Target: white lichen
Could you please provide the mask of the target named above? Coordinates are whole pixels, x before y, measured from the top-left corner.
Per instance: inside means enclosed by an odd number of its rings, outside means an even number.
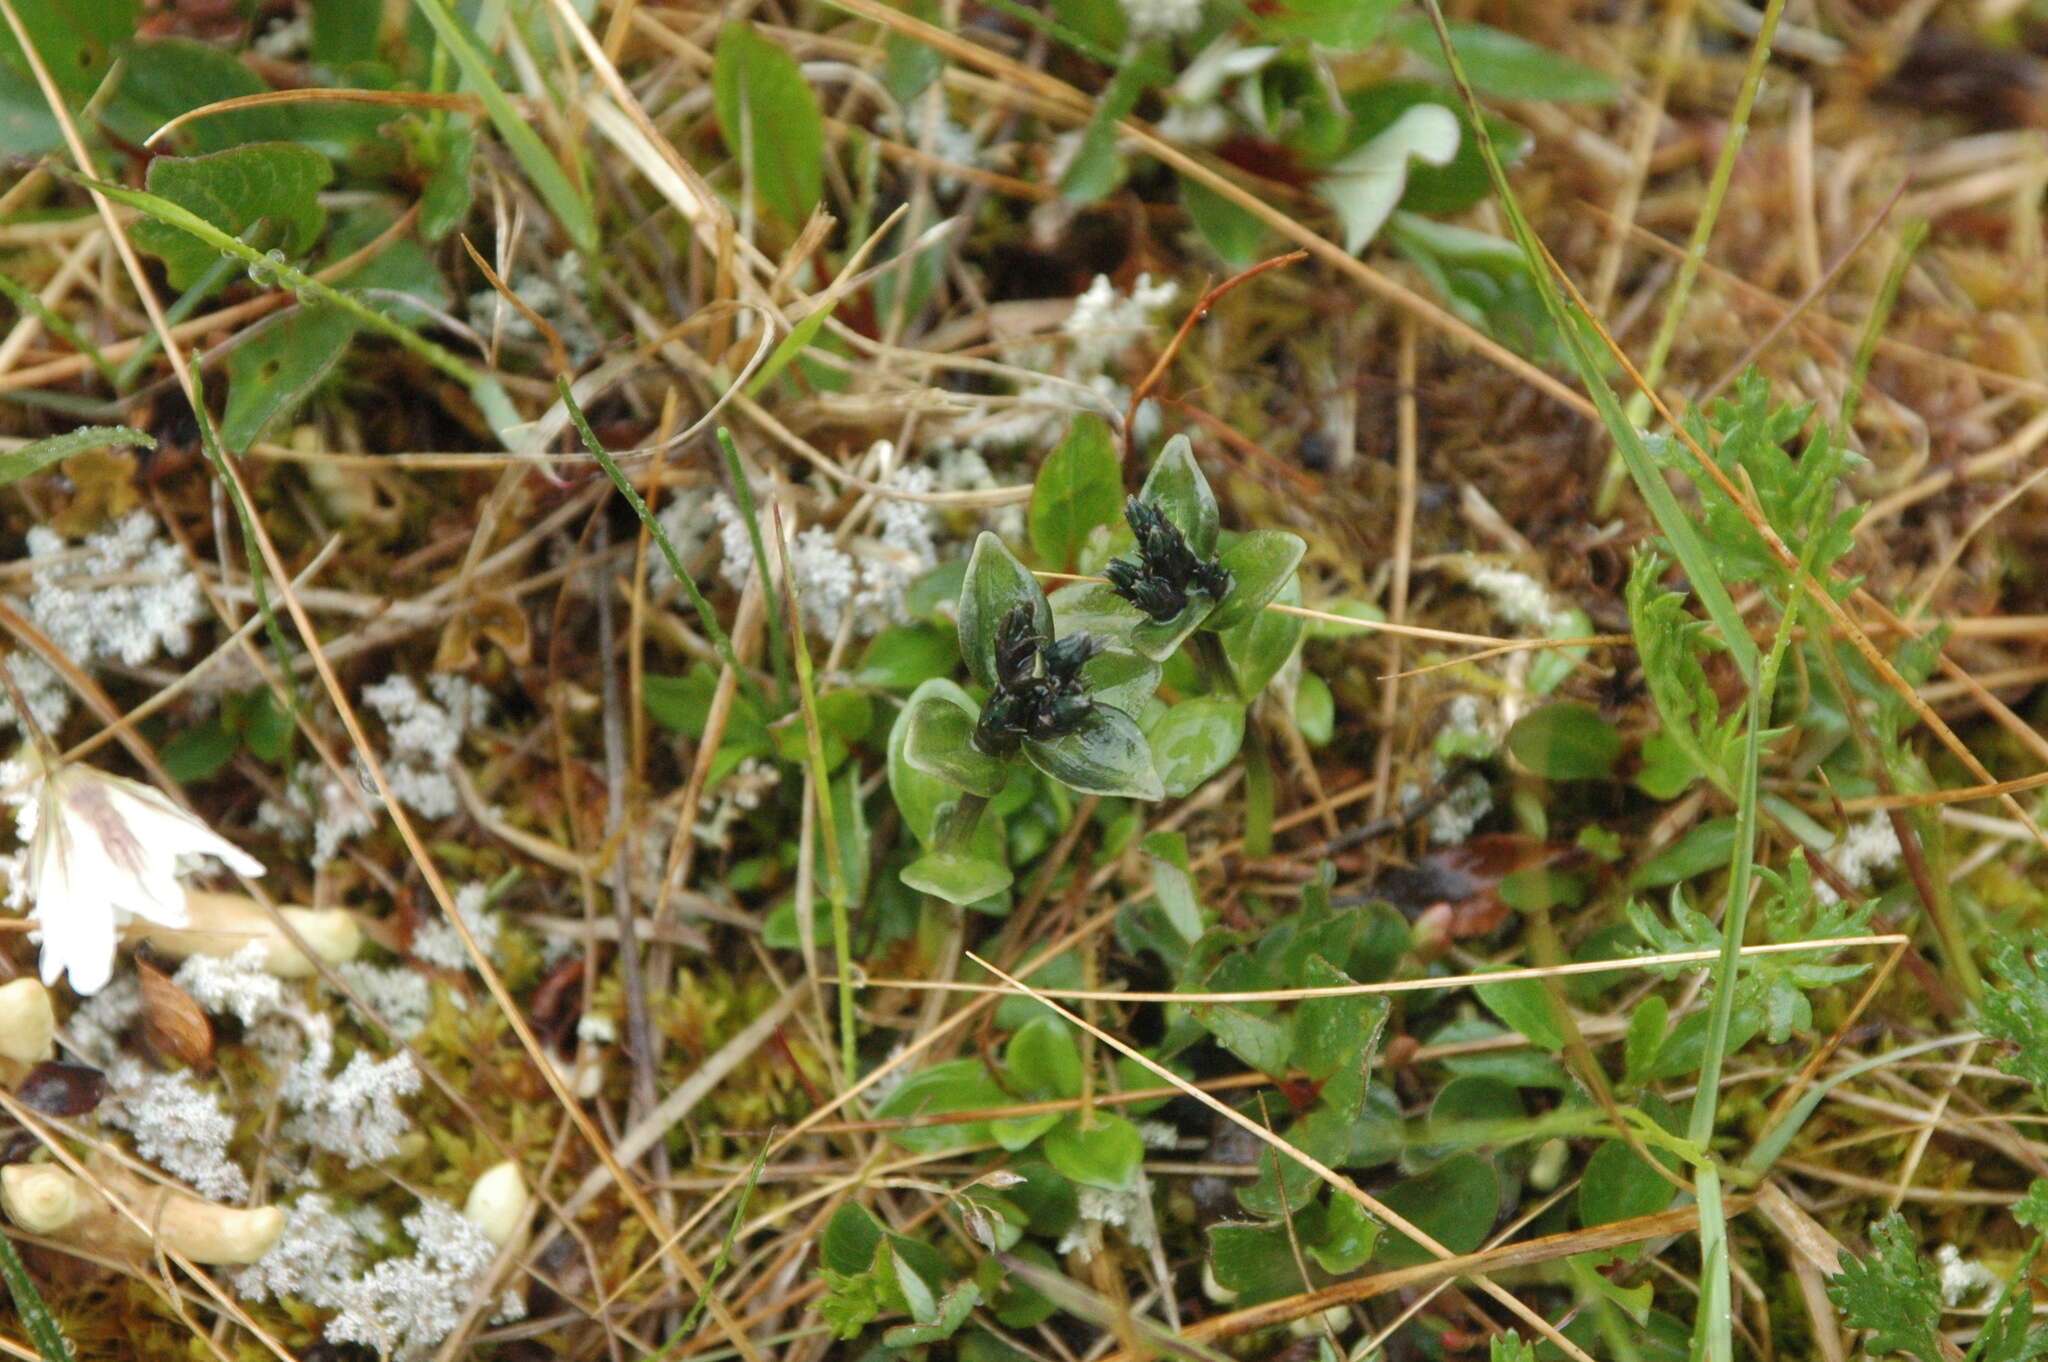
[[[154,1073],[132,1057],[121,1056],[105,1069],[109,1092],[96,1113],[102,1122],[131,1132],[138,1154],[187,1184],[208,1200],[232,1203],[244,1202],[250,1190],[246,1174],[227,1153],[236,1126],[217,1093],[203,1087],[187,1072]]]
[[[425,963],[451,970],[465,970],[472,964],[468,953],[454,925],[437,917],[415,931],[410,950],[413,957]],[[454,906],[457,914],[487,958],[495,959],[503,924],[501,916],[487,908],[488,886],[472,881],[455,893]]]

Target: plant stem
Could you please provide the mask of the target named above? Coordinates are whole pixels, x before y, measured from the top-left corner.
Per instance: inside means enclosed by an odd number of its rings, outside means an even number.
[[[935,839],[935,852],[944,855],[971,855],[971,845],[983,813],[989,801],[988,797],[963,791],[957,800],[942,813]]]
[[[1194,661],[1205,691],[1212,694],[1220,694],[1242,699],[1237,687],[1234,674],[1219,635],[1206,629],[1198,629],[1191,637]]]

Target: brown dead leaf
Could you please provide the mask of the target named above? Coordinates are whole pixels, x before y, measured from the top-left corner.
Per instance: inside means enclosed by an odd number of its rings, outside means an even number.
[[[150,1047],[161,1057],[202,1071],[212,1068],[215,1037],[211,1021],[194,999],[165,973],[144,961],[137,962],[141,993],[144,1036]]]

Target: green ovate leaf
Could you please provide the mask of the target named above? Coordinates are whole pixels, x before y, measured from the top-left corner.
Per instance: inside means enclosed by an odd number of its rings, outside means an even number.
[[[1222,770],[1235,758],[1243,739],[1245,718],[1244,705],[1229,699],[1204,697],[1182,702],[1168,710],[1151,729],[1148,739],[1154,765],[1167,797],[1183,797]]]
[[[1076,1182],[1118,1190],[1131,1186],[1142,1160],[1145,1146],[1136,1126],[1123,1117],[1097,1111],[1088,1114],[1089,1122],[1084,1128],[1080,1114],[1070,1115],[1044,1138],[1044,1154],[1055,1170]]]
[[[942,695],[928,695],[908,707],[908,727],[904,747],[905,760],[914,768],[983,797],[993,796],[1002,787],[1007,773],[1005,764],[973,747],[975,716]]]
[[[354,320],[328,306],[303,307],[257,333],[230,355],[228,365],[229,384],[220,427],[220,443],[230,451],[243,452],[275,420],[296,410],[340,360],[357,331]]]
[[[1483,1005],[1509,1027],[1519,1032],[1540,1048],[1553,1053],[1562,1052],[1567,1038],[1553,1013],[1541,979],[1518,978],[1499,982],[1478,984],[1473,987]]]
[[[1030,1020],[1012,1036],[1005,1050],[1005,1064],[1017,1089],[1034,1100],[1072,1099],[1080,1095],[1083,1083],[1082,1059],[1068,1024],[1051,1015],[1041,1015]]]
[[[95,92],[110,68],[116,47],[134,38],[140,18],[140,0],[96,0],[92,3],[78,3],[74,0],[15,0],[14,8],[31,43],[68,103],[80,105]],[[38,90],[32,70],[9,25],[0,24],[0,68],[22,81],[30,92]],[[30,149],[10,143],[9,150],[20,154]]]
[[[1279,530],[1256,530],[1243,533],[1219,555],[1220,564],[1232,574],[1232,588],[1205,621],[1204,627],[1219,632],[1245,622],[1274,600],[1292,577],[1306,551],[1306,543],[1297,535]]]
[[[1614,1139],[1601,1143],[1587,1162],[1580,1185],[1578,1203],[1581,1226],[1588,1227],[1654,1214],[1667,1208],[1675,1194],[1672,1183],[1645,1162],[1624,1140]]]
[[[1010,870],[999,861],[961,853],[932,853],[913,861],[901,871],[901,880],[910,887],[956,905],[965,906],[990,898],[1008,888],[1014,879]]]
[[[1530,771],[1550,779],[1598,779],[1610,775],[1621,753],[1621,739],[1615,728],[1590,707],[1576,702],[1558,702],[1533,710],[1518,720],[1507,736],[1508,750]]]
[[[1018,604],[1030,609],[1037,632],[1044,638],[1052,638],[1054,629],[1053,611],[1035,577],[994,534],[984,531],[977,537],[958,601],[958,633],[961,653],[975,679],[989,688],[997,684],[995,643],[1001,620]]]
[[[1047,567],[1064,570],[1071,565],[1075,551],[1094,527],[1113,523],[1120,513],[1123,491],[1121,467],[1109,427],[1101,417],[1091,413],[1077,416],[1063,442],[1046,458],[1035,481],[1029,508],[1029,533],[1033,550]]]
[[[835,1272],[852,1273],[863,1271],[873,1264],[876,1248],[883,1242],[884,1230],[871,1214],[859,1205],[849,1202],[841,1205],[829,1219],[819,1239],[819,1258],[823,1266]]]
[[[927,698],[940,697],[959,708],[971,711],[974,702],[960,686],[948,679],[937,678],[921,683],[892,724],[887,747],[887,776],[891,791],[905,824],[921,845],[931,846],[935,841],[942,809],[960,796],[958,786],[911,766],[905,753],[912,710]],[[998,820],[985,812],[973,846],[977,854],[991,857],[999,851],[1000,840],[994,829]],[[767,730],[759,728],[765,748]],[[650,710],[655,706],[650,690]],[[759,726],[758,713],[753,720]]]
[[[763,202],[790,227],[801,227],[821,200],[823,171],[823,125],[816,98],[795,59],[779,45],[761,34],[750,21],[722,25],[714,52],[713,95],[722,137],[729,151],[742,162]]]
[[[1320,747],[1328,744],[1334,736],[1335,708],[1334,696],[1326,682],[1317,673],[1304,671],[1297,688],[1294,710],[1294,721],[1304,740],[1312,747]]]
[[[860,684],[888,690],[910,690],[931,679],[950,676],[960,660],[956,632],[920,621],[888,628],[875,636],[854,672],[854,680]]]
[[[1497,1216],[1500,1193],[1500,1177],[1490,1161],[1470,1152],[1453,1155],[1429,1170],[1388,1190],[1380,1200],[1454,1253],[1471,1253],[1483,1243]],[[1425,1261],[1435,1256],[1390,1227],[1378,1260],[1390,1267]]]
[[[1478,94],[1513,100],[1606,102],[1616,98],[1620,86],[1613,77],[1520,37],[1482,23],[1450,22],[1446,27],[1465,74]],[[1445,64],[1441,43],[1428,19],[1418,16],[1405,16],[1393,22],[1389,35],[1417,56],[1441,69]]]
[[[1132,718],[1120,710],[1097,703],[1072,732],[1050,740],[1025,739],[1022,747],[1028,759],[1042,772],[1079,793],[1156,800],[1166,796],[1144,735]]]
[[[966,1058],[942,1063],[916,1072],[902,1082],[875,1109],[876,1118],[885,1119],[998,1109],[1014,1104],[1014,1099],[986,1074],[979,1058]],[[906,1126],[890,1130],[889,1138],[913,1152],[928,1153],[978,1142],[988,1137],[985,1121]]]
[[[284,142],[265,142],[193,157],[158,157],[150,162],[145,182],[150,191],[185,208],[231,235],[241,237],[262,222],[265,226],[250,243],[297,258],[313,246],[326,219],[317,195],[334,177],[329,159],[308,147]],[[174,226],[144,218],[129,229],[136,246],[163,259],[168,277],[175,288],[188,289],[220,258],[213,249]]]
[[[1214,552],[1220,528],[1220,515],[1212,488],[1193,456],[1191,443],[1185,435],[1175,435],[1163,447],[1138,494],[1140,500],[1155,505],[1184,536],[1192,552],[1204,559]]]

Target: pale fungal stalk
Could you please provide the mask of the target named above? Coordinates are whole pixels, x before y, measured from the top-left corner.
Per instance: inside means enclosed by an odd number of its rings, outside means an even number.
[[[31,752],[36,766],[34,793],[17,814],[28,845],[26,876],[30,911],[41,932],[40,974],[46,986],[68,973],[73,991],[85,996],[99,991],[111,978],[118,928],[133,917],[182,928],[187,922],[186,896],[177,878],[180,855],[213,855],[244,875],[261,876],[264,866],[155,790],[85,765],[59,765]]]
[[[263,1257],[284,1231],[285,1214],[275,1206],[244,1209],[219,1205],[187,1193],[149,1183],[126,1170],[106,1164],[93,1169],[95,1177],[134,1214],[134,1220],[104,1194],[65,1169],[51,1164],[13,1164],[0,1169],[0,1200],[11,1219],[25,1230],[96,1253],[147,1253],[159,1247],[203,1265],[248,1265]]]
[[[185,890],[185,923],[139,922],[130,929],[130,937],[144,940],[159,953],[181,961],[193,956],[233,957],[253,942],[261,942],[264,948],[261,964],[266,972],[283,979],[310,978],[316,971],[314,965],[261,905],[245,895],[209,891]],[[335,965],[355,958],[364,938],[356,917],[346,910],[281,906],[278,911],[320,959]]]

